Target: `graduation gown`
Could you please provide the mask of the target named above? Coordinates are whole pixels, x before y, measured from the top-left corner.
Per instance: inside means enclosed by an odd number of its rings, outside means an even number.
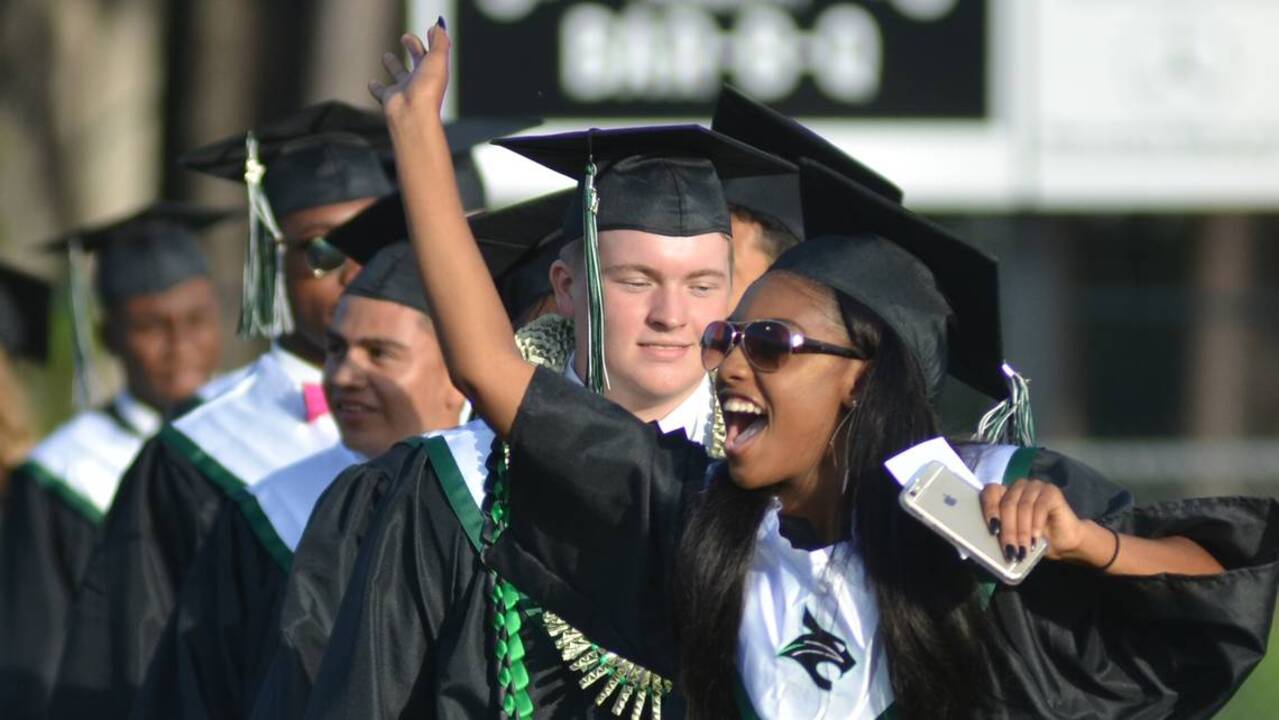
[[[366,488],[386,487],[385,462],[398,472],[361,547],[306,706],[305,717],[494,717],[500,704],[493,649],[496,641],[489,602],[493,582],[479,555],[484,516],[490,503],[487,492],[495,443],[492,431],[479,422],[398,448],[389,456],[364,467],[365,481],[348,483],[359,506]],[[598,708],[594,702],[603,682],[583,692],[578,686],[581,675],[567,668],[543,627],[539,609],[529,605],[522,637],[527,654],[524,662],[531,676],[530,693],[538,718],[612,717],[607,705]],[[709,442],[716,429],[710,384],[708,380],[661,422]],[[297,717],[302,691],[281,703],[274,672],[259,701],[257,717]],[[317,511],[307,535],[317,526],[324,505],[345,506],[336,486]],[[315,660],[294,657],[293,668],[300,669]],[[306,690],[306,678],[299,672],[292,677]]]
[[[1198,541],[1226,566],[1227,573],[1208,578],[1110,576],[1061,563],[1044,563],[1019,587],[1001,587],[991,596],[991,616],[1009,671],[996,680],[1006,697],[994,717],[1208,717],[1223,705],[1264,654],[1279,578],[1275,502],[1263,499],[1229,498],[1179,501],[1141,509],[1132,508],[1125,495],[1085,472],[1068,472],[1058,481],[1074,509],[1115,529],[1148,537],[1183,535]],[[673,558],[682,531],[682,514],[705,483],[709,462],[700,448],[674,435],[660,436],[612,404],[574,388],[552,374],[537,371],[511,430],[511,525],[486,559],[531,597],[604,644],[671,677],[677,674],[678,640],[672,628]],[[745,717],[753,713],[747,696],[739,699]],[[1070,470],[1051,457],[1048,464]]]
[[[47,695],[54,680],[65,635],[65,616],[123,474],[146,440],[161,426],[158,414],[123,390],[102,408],[79,413],[40,443],[11,477],[11,496],[4,508],[0,539],[0,704],[12,718],[43,717]],[[200,389],[185,407],[193,408],[220,392],[238,377],[238,371],[215,379]]]
[[[274,630],[292,557],[312,507],[331,479],[363,457],[339,444],[277,471],[252,486],[240,489],[225,499],[209,533],[186,575],[176,604],[156,650],[134,708],[133,718],[246,718],[275,646]]]
[[[338,442],[336,426],[329,415],[307,423],[302,385],[319,382],[319,370],[276,347],[259,358],[242,378],[222,394],[166,426],[144,446],[124,476],[69,613],[67,637],[51,701],[53,717],[126,717],[189,566],[213,522],[222,500],[276,470]]]

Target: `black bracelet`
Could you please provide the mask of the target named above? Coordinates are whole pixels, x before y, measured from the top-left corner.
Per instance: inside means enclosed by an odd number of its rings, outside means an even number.
[[[1120,538],[1118,533],[1112,528],[1107,527],[1106,529],[1110,531],[1114,537],[1115,541],[1115,547],[1112,556],[1108,562],[1099,568],[1100,572],[1105,572],[1114,564],[1118,557],[1120,550]]]

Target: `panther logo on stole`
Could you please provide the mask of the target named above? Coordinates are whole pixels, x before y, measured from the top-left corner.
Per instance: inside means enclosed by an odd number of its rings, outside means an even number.
[[[820,627],[807,608],[804,610],[803,625],[808,631],[783,647],[777,656],[793,659],[803,666],[815,684],[824,691],[829,691],[833,684],[818,671],[821,665],[829,663],[839,671],[840,678],[857,664],[849,653],[845,641]]]

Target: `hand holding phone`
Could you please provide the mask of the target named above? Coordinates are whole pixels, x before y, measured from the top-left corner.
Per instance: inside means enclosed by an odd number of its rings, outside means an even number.
[[[903,509],[981,565],[1005,583],[1013,585],[1020,583],[1043,556],[1047,548],[1047,542],[1039,542],[1022,560],[1010,561],[1006,559],[998,537],[990,533],[982,511],[979,490],[940,462],[933,461],[924,465],[906,484],[898,499]]]

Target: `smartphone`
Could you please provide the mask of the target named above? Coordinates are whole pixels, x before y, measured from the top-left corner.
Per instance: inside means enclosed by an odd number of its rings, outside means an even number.
[[[990,533],[981,509],[979,490],[939,462],[934,461],[925,465],[905,486],[898,499],[904,510],[977,562],[1005,584],[1015,585],[1021,582],[1041,559],[1046,549],[1046,543],[1042,541],[1028,551],[1027,556],[1021,561],[1006,561],[998,536]]]

